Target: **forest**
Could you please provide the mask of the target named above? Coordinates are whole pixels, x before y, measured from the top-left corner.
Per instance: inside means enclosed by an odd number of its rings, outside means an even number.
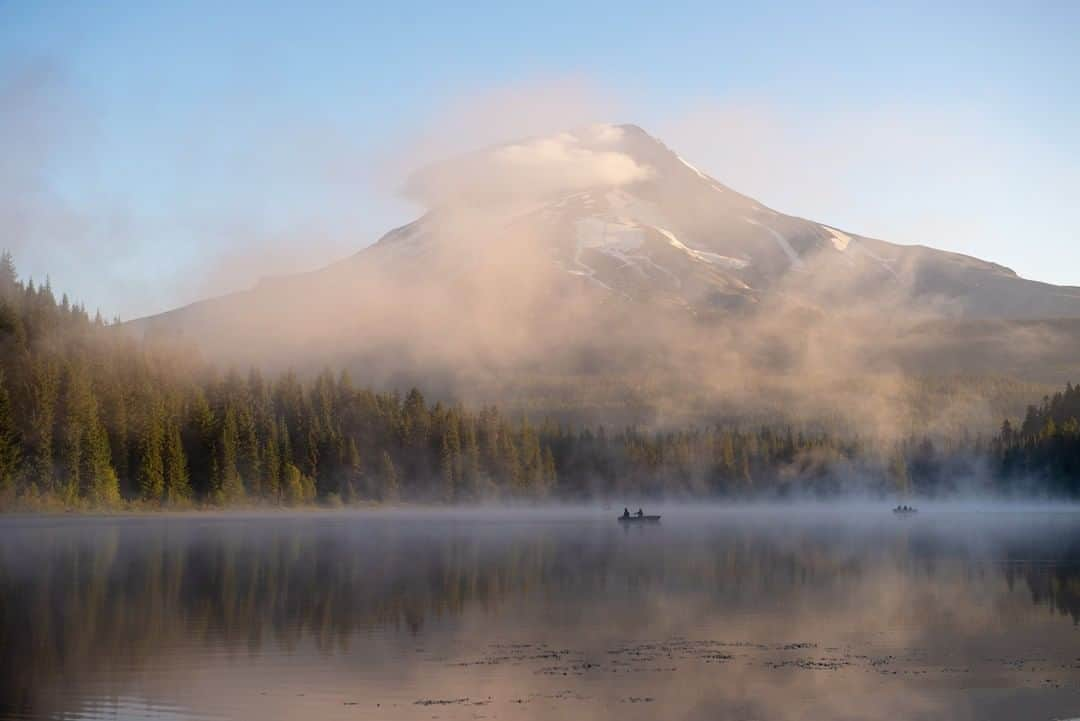
[[[267,378],[257,369],[218,369],[201,360],[190,343],[134,340],[121,325],[55,294],[49,282],[21,281],[10,253],[0,257],[0,508],[24,510],[328,505],[407,502],[458,503],[485,500],[726,497],[731,498],[827,497],[853,493],[877,497],[930,497],[964,493],[1076,497],[1080,492],[1080,387],[1071,386],[1029,408],[1024,419],[1006,420],[993,438],[969,432],[955,437],[914,436],[893,442],[781,423],[752,429],[731,418],[707,427],[664,429],[581,427],[528,416],[512,417],[493,406],[472,409],[455,402],[429,401],[420,390],[371,389],[353,383],[348,372],[327,370],[308,378],[291,371]]]

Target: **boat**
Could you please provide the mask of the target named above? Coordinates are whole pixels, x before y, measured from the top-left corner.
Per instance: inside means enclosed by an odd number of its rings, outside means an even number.
[[[661,517],[660,515],[650,515],[636,516],[638,515],[624,516],[619,515],[616,519],[620,522],[659,522]]]
[[[917,513],[919,511],[917,509],[910,507],[897,507],[893,509],[893,513],[899,515],[908,515]]]

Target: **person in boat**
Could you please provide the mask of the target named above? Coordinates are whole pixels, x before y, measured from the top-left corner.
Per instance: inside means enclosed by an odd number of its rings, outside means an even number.
[[[629,509],[624,507],[624,511],[622,515],[623,518],[630,518],[630,514]]]
[[[645,517],[642,509],[640,507],[639,509],[636,515],[639,518]]]

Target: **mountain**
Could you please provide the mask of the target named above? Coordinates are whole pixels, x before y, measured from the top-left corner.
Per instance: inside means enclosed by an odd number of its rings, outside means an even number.
[[[547,201],[507,222],[527,226],[551,248],[553,260],[567,273],[629,300],[661,299],[695,311],[754,303],[770,292],[797,293],[809,303],[820,303],[854,288],[892,289],[908,303],[919,303],[952,317],[1035,318],[1080,316],[1080,288],[1061,288],[1020,278],[1009,268],[961,255],[922,247],[893,244],[777,212],[709,177],[637,126],[604,126],[497,148],[420,173],[412,182],[420,197],[445,198],[446,194],[425,189],[453,183],[454,206],[464,203],[494,212],[511,206],[515,191],[497,192],[497,183],[530,181],[505,172],[492,159],[512,148],[522,160],[519,174],[548,173],[563,165],[611,163],[611,157],[624,157],[642,171],[627,180],[596,173],[567,188],[554,183],[543,186]],[[439,209],[419,221],[386,235],[378,246],[417,248],[442,222]]]
[[[1002,265],[927,247],[899,245],[775,211],[713,179],[635,125],[601,125],[490,148],[426,168],[411,177],[405,192],[430,208],[423,216],[346,259],[314,272],[265,280],[249,290],[129,323],[137,333],[185,337],[219,360],[307,367],[342,359],[376,381],[419,377],[455,390],[484,388],[483,398],[521,392],[522,384],[566,394],[566,403],[615,378],[619,395],[647,403],[674,383],[692,396],[700,385],[710,397],[754,396],[762,372],[837,382],[854,375],[964,371],[953,337],[958,327],[974,323],[998,357],[978,367],[989,374],[1031,366],[1030,348],[1014,341],[1036,342],[1058,362],[1069,355],[1074,336],[1053,323],[1080,316],[1080,288],[1059,287],[1024,279]],[[583,392],[580,378],[593,379]]]

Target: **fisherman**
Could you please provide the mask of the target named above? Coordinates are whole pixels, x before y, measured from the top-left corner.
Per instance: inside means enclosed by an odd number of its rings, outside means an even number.
[[[642,518],[644,515],[643,511],[640,507],[639,509],[636,515],[637,515],[638,518]]]
[[[630,518],[630,513],[628,509],[624,507],[624,511],[622,517],[625,518]]]

